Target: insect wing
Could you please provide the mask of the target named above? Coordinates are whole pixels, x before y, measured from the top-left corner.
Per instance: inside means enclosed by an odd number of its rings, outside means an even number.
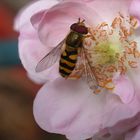
[[[35,72],[40,72],[44,71],[44,70],[49,68],[50,67],[57,61],[61,54],[61,48],[63,45],[65,41],[64,39],[63,41],[62,41],[53,49],[39,61],[37,65],[35,70],[37,71]]]
[[[90,88],[91,89],[95,91],[97,88],[97,84],[95,76],[94,71],[91,65],[87,56],[86,51],[84,47],[82,47],[81,50],[80,54],[81,60],[82,63],[84,68],[84,71],[83,76],[85,80],[86,78],[86,81],[88,84]]]

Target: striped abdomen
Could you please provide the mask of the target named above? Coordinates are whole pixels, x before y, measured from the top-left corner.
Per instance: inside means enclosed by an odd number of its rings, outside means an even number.
[[[67,77],[71,74],[74,69],[76,65],[78,53],[78,49],[74,49],[70,51],[67,51],[70,49],[65,49],[65,50],[61,55],[59,69],[59,71],[62,77]],[[67,45],[66,47],[68,47]]]

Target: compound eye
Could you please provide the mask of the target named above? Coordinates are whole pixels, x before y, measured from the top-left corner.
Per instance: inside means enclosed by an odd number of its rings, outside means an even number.
[[[81,34],[87,34],[88,32],[88,28],[87,27],[83,25],[79,25],[78,23],[73,23],[75,24],[72,24],[70,28],[72,28],[70,29]]]
[[[78,23],[75,23],[71,25],[70,28],[70,29],[76,31],[74,30],[78,27],[76,26],[80,26],[76,24]]]

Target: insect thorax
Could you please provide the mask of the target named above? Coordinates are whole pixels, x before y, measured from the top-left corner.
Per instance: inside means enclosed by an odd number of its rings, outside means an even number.
[[[67,37],[66,40],[66,45],[70,46],[74,48],[78,48],[82,45],[82,41],[83,35],[73,31],[71,31]]]

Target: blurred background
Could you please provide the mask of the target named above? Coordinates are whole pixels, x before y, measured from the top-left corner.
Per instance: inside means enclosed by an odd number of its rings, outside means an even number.
[[[33,116],[32,111],[32,107],[33,101],[37,92],[40,87],[31,82],[26,75],[26,73],[21,64],[18,55],[18,48],[17,43],[18,33],[14,32],[13,27],[13,21],[16,15],[20,8],[24,6],[29,0],[0,0],[0,140],[65,140],[65,137],[59,135],[51,134],[48,133],[40,129],[35,122]]]

